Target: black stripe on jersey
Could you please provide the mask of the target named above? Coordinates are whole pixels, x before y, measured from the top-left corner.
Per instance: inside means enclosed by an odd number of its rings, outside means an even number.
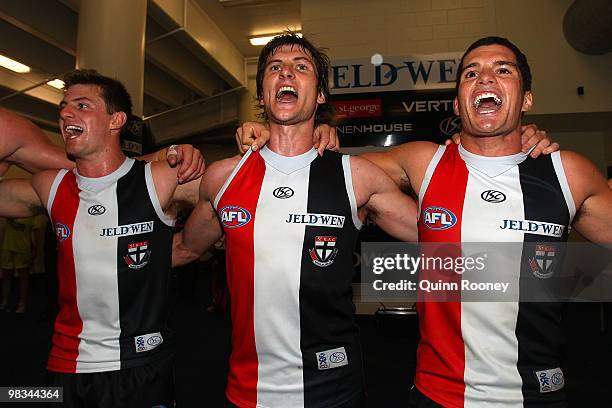
[[[352,300],[353,260],[353,252],[358,231],[353,223],[351,209],[344,178],[341,154],[326,151],[323,157],[317,157],[311,164],[310,169],[307,212],[312,213],[344,215],[345,221],[342,229],[326,227],[306,226],[302,256],[299,299],[301,326],[301,348],[303,359],[304,403],[305,408],[338,406],[363,391],[363,383],[361,349],[358,338],[358,331],[354,318],[355,307]],[[337,240],[335,246],[338,250],[336,257],[331,265],[323,267],[315,265],[308,252],[315,247],[315,236],[335,236]],[[348,359],[349,365],[319,371],[316,353],[333,349],[344,346]]]
[[[117,244],[117,261],[120,322],[121,329],[120,342],[121,369],[144,364],[153,357],[161,357],[164,351],[169,351],[170,335],[167,324],[169,310],[168,305],[168,288],[172,243],[172,228],[160,221],[148,194],[145,176],[145,163],[136,160],[130,172],[120,179],[117,184],[118,225],[126,225],[154,220],[153,232],[148,233],[119,237]],[[135,336],[161,332],[164,342],[155,349],[136,353]],[[139,268],[129,268],[125,258],[128,254],[128,247],[131,243],[138,245],[137,250],[144,252],[139,256],[146,256],[146,252],[151,251],[146,265]]]
[[[536,242],[558,247],[555,256],[560,264],[567,239],[570,216],[564,196],[550,155],[534,159],[528,158],[519,165],[520,181],[523,195],[524,215],[526,220],[549,222],[566,226],[562,237],[529,234],[525,233],[521,263],[520,290],[520,299],[532,299],[536,294],[541,297],[547,292],[552,300],[557,292],[554,286],[560,283],[553,273],[552,278],[544,279],[535,275],[529,265],[529,261],[534,259]],[[518,341],[518,369],[523,381],[522,391],[525,407],[533,406],[562,407],[566,406],[564,389],[553,392],[542,393],[536,372],[561,367],[562,332],[560,324],[563,306],[559,300],[554,302],[520,302],[517,319],[516,334]],[[559,275],[559,267],[555,273]]]

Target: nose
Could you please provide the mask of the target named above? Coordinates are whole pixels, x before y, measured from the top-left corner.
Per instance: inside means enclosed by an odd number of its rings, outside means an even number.
[[[490,85],[496,82],[496,78],[493,71],[489,69],[484,69],[480,74],[478,83],[484,85]]]
[[[294,76],[293,70],[291,66],[289,65],[283,65],[280,73],[281,78],[293,78]]]
[[[73,115],[72,111],[69,106],[70,105],[65,105],[61,107],[60,108],[59,113],[60,119],[65,119],[73,117]]]

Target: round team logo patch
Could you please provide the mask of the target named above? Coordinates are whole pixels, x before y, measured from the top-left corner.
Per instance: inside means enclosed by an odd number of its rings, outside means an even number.
[[[457,217],[449,210],[442,207],[432,206],[423,210],[423,220],[424,224],[428,229],[433,230],[443,230],[448,229],[454,226],[457,221]]]
[[[227,206],[222,208],[219,212],[221,220],[222,225],[227,228],[236,228],[241,227],[245,225],[250,221],[251,217],[250,213],[245,209],[241,207],[237,206]]]
[[[55,223],[54,227],[56,235],[58,241],[61,242],[65,241],[70,235],[71,232],[69,228],[65,224],[61,223],[57,222],[59,223]]]

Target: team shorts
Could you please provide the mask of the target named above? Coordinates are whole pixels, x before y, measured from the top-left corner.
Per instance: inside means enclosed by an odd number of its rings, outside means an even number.
[[[408,408],[443,408],[443,406],[437,403],[429,398],[419,391],[417,387],[414,385],[410,391],[408,406]]]
[[[7,250],[2,250],[0,254],[1,260],[1,268],[8,270],[22,269],[29,268],[32,259],[31,254],[11,251]]]
[[[148,364],[131,368],[113,371],[90,373],[66,373],[50,372],[50,386],[63,387],[63,402],[51,405],[64,408],[169,408],[174,407],[174,393],[173,354],[168,354]]]

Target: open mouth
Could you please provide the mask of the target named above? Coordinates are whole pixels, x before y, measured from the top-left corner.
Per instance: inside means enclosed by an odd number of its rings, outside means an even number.
[[[276,100],[279,102],[284,102],[284,103],[297,101],[298,96],[297,91],[291,86],[284,86],[279,89],[279,90],[276,95]]]
[[[478,95],[474,98],[473,103],[474,107],[478,113],[491,113],[498,110],[502,105],[502,100],[496,93],[490,92],[486,92]]]
[[[83,127],[76,125],[68,125],[64,127],[64,132],[67,137],[67,139],[72,139],[77,137],[81,135],[84,131]]]

